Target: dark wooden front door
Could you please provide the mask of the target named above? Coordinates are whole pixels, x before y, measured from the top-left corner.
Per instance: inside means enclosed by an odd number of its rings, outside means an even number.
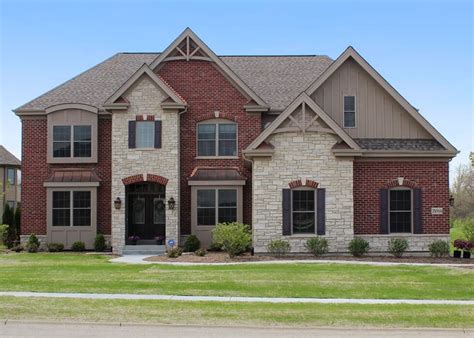
[[[165,238],[165,197],[164,186],[151,182],[146,183],[141,183],[129,186],[127,190],[128,219],[127,234],[127,239],[130,243],[129,236],[139,236],[138,244],[159,244],[157,239],[161,240],[164,245]]]

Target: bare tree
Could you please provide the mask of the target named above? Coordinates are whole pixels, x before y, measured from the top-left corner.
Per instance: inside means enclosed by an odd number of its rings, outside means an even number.
[[[455,170],[455,177],[451,188],[451,192],[454,198],[454,205],[453,209],[452,216],[455,219],[459,218],[474,217],[474,168],[469,164],[460,164]]]

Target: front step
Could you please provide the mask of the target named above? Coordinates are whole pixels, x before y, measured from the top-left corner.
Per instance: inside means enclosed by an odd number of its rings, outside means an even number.
[[[163,254],[167,251],[165,245],[125,245],[124,249],[123,250],[122,255],[158,255]]]

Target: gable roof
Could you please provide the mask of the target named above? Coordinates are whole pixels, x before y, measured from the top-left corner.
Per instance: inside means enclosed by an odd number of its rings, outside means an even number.
[[[7,150],[4,146],[0,145],[0,165],[5,166],[3,165],[21,166],[21,162],[17,157]]]
[[[408,101],[385,80],[352,46],[349,46],[307,89],[306,90],[307,95],[311,95],[336,71],[347,59],[351,58],[356,62],[396,101],[437,141],[447,150],[456,153],[457,149],[446,140]]]
[[[175,103],[179,105],[185,106],[186,104],[185,100],[170,87],[161,77],[154,73],[151,69],[147,64],[143,64],[118,90],[105,101],[104,105],[107,106],[120,105],[124,105],[124,103],[117,103],[117,102],[125,92],[143,76],[147,76]]]
[[[357,143],[328,115],[304,92],[303,92],[260,134],[245,150],[247,154],[258,149],[261,144],[302,104],[305,103],[324,122],[349,146],[349,149],[360,151],[361,149]]]

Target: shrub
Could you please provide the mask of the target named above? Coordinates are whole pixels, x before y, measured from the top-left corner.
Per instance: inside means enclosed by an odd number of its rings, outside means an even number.
[[[94,250],[97,252],[101,252],[105,251],[107,247],[105,238],[103,234],[97,234],[94,241]]]
[[[24,247],[18,243],[14,244],[13,245],[10,249],[12,251],[16,252],[20,252],[24,250]]]
[[[7,243],[8,235],[8,231],[9,225],[5,224],[0,224],[0,245],[4,245]]]
[[[60,252],[64,250],[64,245],[60,243],[48,243],[47,246],[48,251],[51,252]]]
[[[71,247],[71,250],[75,252],[81,252],[85,250],[85,243],[81,241],[77,241],[73,243]]]
[[[29,237],[26,245],[25,248],[29,253],[37,253],[40,247],[40,243],[36,235],[35,234],[31,234]]]
[[[187,252],[194,252],[200,248],[200,242],[198,238],[194,235],[189,235],[191,236],[188,236],[184,244],[184,251]]]
[[[273,255],[278,256],[284,256],[288,254],[291,250],[291,246],[289,242],[284,240],[279,239],[277,240],[272,240],[266,247],[268,252]]]
[[[4,207],[4,211],[2,217],[2,223],[5,224],[9,225],[8,230],[7,237],[5,243],[8,248],[12,248],[13,244],[17,239],[17,235],[15,227],[14,216],[14,211],[10,206],[9,204],[5,204]]]
[[[195,255],[198,256],[202,257],[206,255],[207,253],[207,251],[205,249],[201,248],[199,250],[198,248],[195,252]]]
[[[167,250],[167,257],[172,258],[177,258],[177,257],[182,255],[183,251],[183,249],[179,247],[174,247]]]
[[[18,207],[15,209],[14,216],[15,234],[15,239],[19,239],[19,236],[21,232],[21,209],[22,208]]]
[[[388,246],[389,252],[393,255],[398,258],[401,258],[407,249],[408,249],[409,245],[407,240],[402,238],[394,238],[389,241]]]
[[[474,217],[470,217],[472,218],[467,218],[462,221],[462,231],[468,241],[473,242],[474,242]]]
[[[222,244],[214,242],[212,242],[209,247],[208,250],[209,251],[213,251],[215,252],[222,251]]]
[[[348,248],[351,254],[356,257],[361,257],[369,251],[369,244],[365,239],[359,238],[354,238],[349,244]]]
[[[251,237],[250,228],[248,225],[236,222],[230,223],[219,223],[213,231],[213,241],[217,243],[222,243],[222,249],[228,253],[231,258],[232,258],[246,251],[251,245],[252,238]]]
[[[449,242],[447,241],[440,240],[436,240],[429,245],[429,250],[432,257],[437,257],[435,258],[444,257],[448,255],[449,255],[450,248],[449,246]]]
[[[309,251],[316,256],[320,256],[327,253],[328,251],[328,243],[326,239],[319,236],[308,239],[305,244],[305,248]]]

